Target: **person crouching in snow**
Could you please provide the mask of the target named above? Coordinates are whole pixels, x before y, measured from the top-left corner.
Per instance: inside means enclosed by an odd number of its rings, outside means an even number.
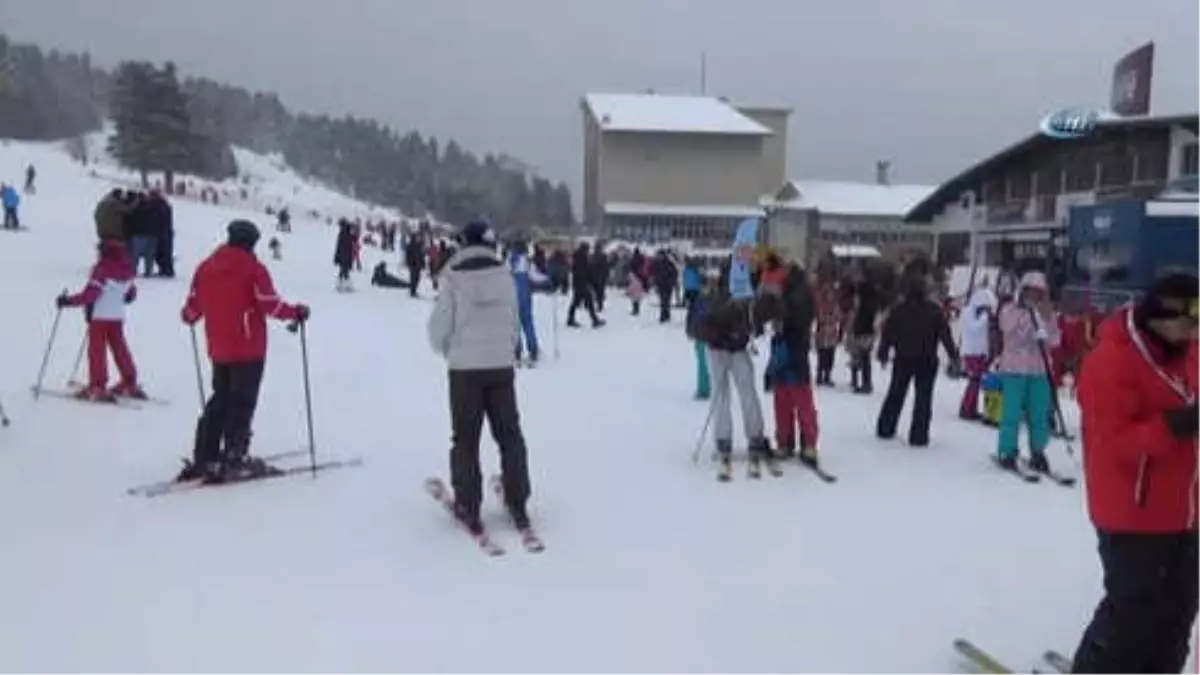
[[[769,361],[764,376],[765,391],[773,391],[777,446],[780,455],[791,458],[795,453],[799,440],[800,461],[815,467],[818,460],[818,422],[813,393],[809,354],[814,311],[813,297],[804,272],[794,265],[786,265],[780,282],[776,282],[772,275],[764,275],[764,284],[773,286],[777,283],[783,299],[783,317],[772,337]],[[800,432],[799,439],[795,437],[797,425]]]
[[[136,299],[135,270],[123,244],[117,240],[105,240],[98,245],[99,259],[93,268],[87,286],[75,295],[61,295],[55,300],[58,308],[82,306],[90,308],[90,319],[87,330],[88,344],[89,384],[76,393],[76,397],[85,400],[105,402],[115,402],[118,397],[145,399],[147,395],[138,384],[136,367],[124,335],[125,306]],[[112,390],[107,390],[108,374],[108,353],[111,349],[121,380]]]
[[[1046,472],[1050,468],[1044,452],[1051,438],[1052,393],[1050,376],[1045,367],[1046,350],[1059,342],[1057,323],[1049,300],[1047,283],[1043,273],[1027,272],[1021,279],[1017,298],[1000,309],[998,321],[1002,338],[1002,350],[997,361],[997,370],[1002,381],[1003,409],[999,436],[998,461],[1002,468],[1016,470],[1020,427],[1023,420],[1029,425],[1030,445],[1029,467],[1036,472]]]
[[[765,438],[763,417],[758,397],[750,348],[753,337],[761,335],[766,324],[782,317],[782,303],[777,294],[767,293],[747,299],[729,299],[716,302],[697,322],[696,335],[708,347],[713,383],[712,418],[717,451],[721,462],[720,479],[727,480],[731,471],[732,431],[730,379],[736,388],[741,406],[743,428],[747,437],[751,475],[759,473],[761,461],[773,462],[769,444]]]

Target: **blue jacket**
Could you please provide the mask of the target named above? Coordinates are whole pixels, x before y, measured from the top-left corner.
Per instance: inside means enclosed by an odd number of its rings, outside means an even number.
[[[780,334],[775,334],[771,340],[769,359],[764,373],[768,386],[781,385],[796,385],[805,383],[805,369],[801,368],[786,339]]]
[[[700,291],[703,285],[703,281],[699,271],[695,266],[689,265],[684,267],[683,274],[683,289],[685,292],[692,291]]]
[[[0,193],[0,201],[2,201],[5,208],[16,209],[19,205],[20,201],[20,197],[17,191],[10,185],[6,185],[4,189]]]

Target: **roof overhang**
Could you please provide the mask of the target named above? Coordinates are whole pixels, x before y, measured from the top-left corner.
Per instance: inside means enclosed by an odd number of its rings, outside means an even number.
[[[765,210],[761,207],[742,205],[667,204],[628,202],[607,202],[602,206],[606,215],[619,216],[680,216],[745,218],[765,216]]]

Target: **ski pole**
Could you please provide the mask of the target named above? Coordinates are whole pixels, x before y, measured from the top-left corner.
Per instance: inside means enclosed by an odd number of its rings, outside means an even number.
[[[84,331],[68,383],[69,387],[82,386],[77,377],[81,366],[87,343],[87,330],[86,326]]]
[[[691,458],[694,466],[698,463],[704,441],[705,440],[715,412],[717,400],[718,397],[714,395],[711,399],[709,410],[702,428]]]
[[[39,370],[36,383],[33,389],[33,394],[35,401],[39,399],[41,390],[52,349],[56,336],[62,314],[62,307],[57,308]],[[67,293],[64,288],[63,294]]]
[[[190,324],[189,326],[195,373],[201,410],[205,410],[207,398],[204,389],[201,363],[200,361],[195,324]]]
[[[0,403],[0,426],[7,427],[10,425],[10,420],[7,415],[3,407],[3,403]]]
[[[553,308],[553,345],[554,357],[557,362],[560,358],[559,335],[559,302],[560,298],[558,293],[554,291],[553,295],[554,299]]]
[[[1055,417],[1055,420],[1062,432],[1068,455],[1075,460],[1075,450],[1066,426],[1065,419],[1054,383],[1050,362],[1044,341],[1039,339],[1037,343],[1041,360],[1051,395],[1052,410]],[[1027,308],[1036,331],[1041,325],[1032,306]]]
[[[313,419],[311,397],[311,390],[306,335],[305,322],[301,321],[298,325],[301,347],[307,427],[311,472],[315,479],[317,473],[315,450],[315,440],[313,428]]]

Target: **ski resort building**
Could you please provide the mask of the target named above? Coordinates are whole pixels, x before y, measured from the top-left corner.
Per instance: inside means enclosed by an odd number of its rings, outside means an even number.
[[[787,126],[790,108],[738,107],[714,97],[647,94],[588,94],[581,100],[584,140],[583,222],[595,233],[632,241],[655,242],[686,239],[704,247],[730,245],[737,223],[746,218],[764,215],[763,205],[783,181],[786,171]]]
[[[1038,132],[963,170],[914,206],[904,219],[909,224],[931,224],[938,262],[949,266],[968,262],[974,249],[983,265],[1008,265],[1020,259],[1043,260],[1061,259],[1070,207],[1124,199],[1152,200],[1165,195],[1190,195],[1194,200],[1197,189],[1197,113],[1163,116],[1142,116],[1100,120],[1086,137],[1065,140],[1052,138]]]

